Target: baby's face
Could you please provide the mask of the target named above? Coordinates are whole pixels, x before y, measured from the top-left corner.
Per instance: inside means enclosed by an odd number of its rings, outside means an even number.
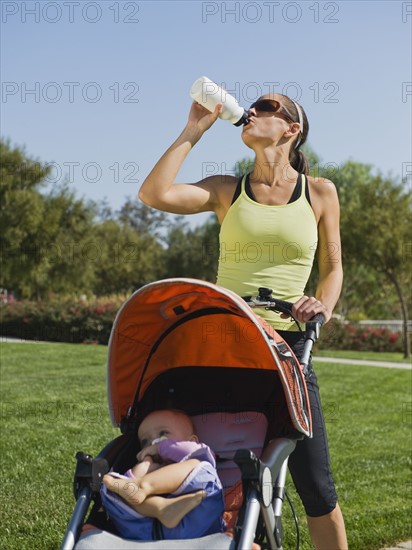
[[[180,414],[169,411],[155,411],[147,416],[142,422],[138,431],[138,437],[142,448],[152,445],[152,442],[160,438],[172,439],[180,441],[198,440],[194,434],[190,421]]]

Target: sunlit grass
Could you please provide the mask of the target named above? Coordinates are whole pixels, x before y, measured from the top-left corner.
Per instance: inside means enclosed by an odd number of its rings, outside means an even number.
[[[0,547],[7,549],[46,549],[59,547],[73,507],[72,484],[76,451],[83,450],[95,455],[119,432],[111,426],[106,399],[106,361],[107,347],[63,344],[8,344],[0,344],[1,358],[1,506]],[[411,418],[411,373],[407,371],[369,367],[331,365],[323,363],[316,366],[327,424],[335,480],[346,523],[350,550],[377,550],[386,544],[412,537]],[[289,493],[301,520],[301,550],[310,548],[303,510],[293,486],[289,479]],[[294,528],[289,510],[285,503],[285,550],[294,549]]]

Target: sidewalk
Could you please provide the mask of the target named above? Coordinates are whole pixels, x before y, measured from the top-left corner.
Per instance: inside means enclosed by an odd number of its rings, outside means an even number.
[[[381,361],[365,360],[338,358],[337,357],[331,358],[325,357],[321,357],[313,356],[313,363],[320,362],[324,362],[340,364],[357,365],[373,366],[378,367],[391,368],[395,368],[408,370],[412,370],[412,364],[410,363],[389,362]]]
[[[0,343],[31,343],[37,343],[35,344],[42,343],[50,343],[50,342],[35,340],[26,340],[12,337],[4,336],[0,336]],[[55,343],[57,342],[52,342]]]
[[[412,540],[408,540],[410,541],[400,543],[399,542],[397,546],[381,549],[384,550],[401,550],[399,549],[406,550],[412,550]]]

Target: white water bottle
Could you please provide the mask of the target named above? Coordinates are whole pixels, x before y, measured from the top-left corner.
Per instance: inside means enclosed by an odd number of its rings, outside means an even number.
[[[224,120],[228,120],[237,126],[247,123],[247,113],[238,103],[236,99],[222,88],[208,78],[204,76],[197,79],[193,84],[190,90],[190,95],[193,100],[202,105],[212,113],[215,109],[216,105],[219,103],[223,104],[223,108],[219,117]]]

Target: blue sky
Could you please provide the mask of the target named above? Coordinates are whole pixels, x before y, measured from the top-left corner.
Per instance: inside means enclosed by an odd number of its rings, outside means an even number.
[[[1,135],[16,145],[24,146],[30,156],[53,164],[50,186],[66,175],[79,195],[97,200],[106,198],[114,209],[119,208],[127,196],[134,196],[153,165],[183,129],[190,106],[189,88],[195,79],[203,75],[225,85],[246,108],[258,95],[272,90],[286,93],[305,107],[310,123],[309,143],[325,162],[338,166],[350,159],[371,164],[386,174],[402,175],[411,170],[411,107],[412,103],[411,44],[412,3],[393,1],[294,2],[142,1],[10,1],[2,0],[1,64],[2,68]],[[218,121],[190,154],[176,181],[192,182],[217,171],[229,173],[237,160],[250,155],[240,136],[240,130],[226,121]],[[191,216],[190,223],[201,223],[205,215]]]

